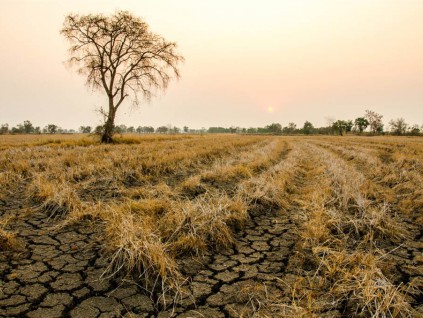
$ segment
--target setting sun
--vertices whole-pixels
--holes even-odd
[[[267,110],[269,113],[273,113],[274,110],[273,107],[268,107]]]

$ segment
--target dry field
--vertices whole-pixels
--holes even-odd
[[[423,139],[387,137],[290,137],[215,135],[193,136],[189,135],[161,136],[122,136],[115,145],[100,145],[88,136],[44,137],[0,136],[0,316],[11,317],[235,317],[423,317]]]

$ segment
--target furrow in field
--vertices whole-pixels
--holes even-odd
[[[342,144],[354,146],[377,153],[380,158],[386,162],[393,160],[410,160],[422,163],[423,153],[423,144],[420,138],[408,137],[347,137],[342,139]],[[337,139],[327,138],[327,140],[333,142]]]
[[[325,147],[351,163],[359,170],[363,172],[369,180],[373,182],[380,198],[382,198],[387,202],[395,207],[398,211],[402,213],[404,220],[412,223],[423,224],[423,219],[420,212],[423,207],[423,192],[420,187],[423,182],[423,166],[413,160],[401,158],[386,161],[384,155],[370,153],[358,146],[350,147],[346,148],[328,143],[324,144],[320,143],[318,144]]]
[[[341,242],[351,261],[362,262],[369,262],[372,266],[368,268],[374,275],[379,276],[391,287],[384,289],[386,298],[392,296],[399,302],[398,307],[402,304],[410,309],[406,302],[410,302],[413,307],[418,305],[421,295],[418,291],[421,279],[421,272],[418,265],[421,261],[418,256],[419,234],[416,227],[396,216],[394,212],[395,207],[384,204],[384,196],[373,188],[368,177],[356,168],[354,164],[342,157],[345,153],[332,147],[326,148],[312,145],[313,152],[319,159],[314,160],[323,164],[331,187],[329,204],[327,203],[322,207],[323,211],[327,210],[322,226],[317,226],[320,216],[308,225],[307,233],[314,236],[318,233],[319,241],[326,241],[328,233],[338,233],[335,245],[337,252],[333,253],[334,247],[329,244],[323,244],[321,251],[326,254],[327,259],[319,261],[321,265],[328,261],[334,262],[340,257],[347,259],[345,254],[338,254]],[[379,305],[371,310],[388,310],[387,299],[376,299]],[[392,288],[402,289],[408,300],[400,294],[395,295]],[[335,265],[341,268],[346,264],[329,263],[330,266]],[[358,280],[359,284],[372,282],[362,282]],[[320,249],[313,247],[315,251]]]
[[[176,314],[187,315],[200,315],[220,317],[245,317],[270,315],[274,317],[284,317],[294,310],[292,304],[283,302],[285,287],[281,282],[281,277],[285,275],[286,268],[289,259],[294,252],[292,248],[297,240],[294,224],[291,220],[291,210],[276,208],[276,200],[272,209],[268,204],[266,208],[258,201],[251,201],[250,217],[245,221],[245,225],[234,236],[232,245],[228,248],[211,253],[207,252],[201,262],[195,260],[185,259],[182,268],[191,280],[184,299],[173,309]],[[287,197],[290,185],[297,176],[302,153],[300,148],[295,144],[285,158],[255,178],[246,179],[238,186],[241,192],[245,191],[244,186],[251,183],[261,190],[261,195],[270,195],[265,191],[273,187],[272,192],[277,189],[280,193],[279,197]],[[170,314],[171,310],[165,313]]]

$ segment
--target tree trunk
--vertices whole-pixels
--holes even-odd
[[[104,130],[101,138],[101,142],[104,143],[112,143],[113,141],[114,125],[115,113],[115,109],[113,105],[113,98],[109,96],[109,111],[106,122],[104,126]]]
[[[104,130],[101,138],[101,142],[104,143],[111,143],[113,140],[113,130],[114,126],[112,122],[108,119],[105,125],[104,126]]]

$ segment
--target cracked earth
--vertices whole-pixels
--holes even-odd
[[[168,300],[167,306],[162,301],[157,303],[157,295],[150,295],[133,281],[128,279],[103,277],[109,261],[101,254],[101,224],[94,221],[84,221],[79,224],[62,227],[55,226],[57,222],[48,218],[45,212],[27,213],[30,208],[12,200],[8,200],[1,205],[2,215],[26,215],[12,224],[11,228],[18,233],[22,245],[18,251],[0,253],[0,317],[41,317],[45,318],[62,317],[82,318],[99,317],[167,317],[171,316],[188,317],[231,317],[248,308],[249,298],[248,291],[256,286],[266,288],[268,293],[282,294],[279,279],[286,271],[290,254],[295,241],[294,227],[290,220],[273,211],[269,210],[251,218],[243,231],[236,234],[236,243],[234,247],[219,253],[207,254],[200,259],[186,259],[180,262],[183,271],[190,279],[187,291],[177,305],[169,306],[173,300]]]

